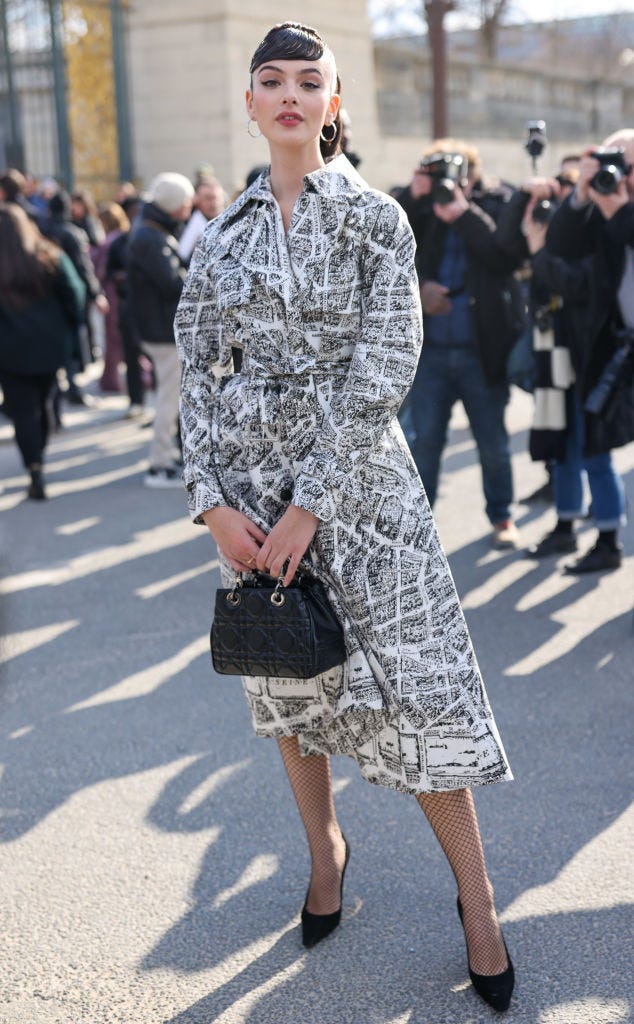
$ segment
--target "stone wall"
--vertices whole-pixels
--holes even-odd
[[[555,172],[562,156],[597,143],[618,128],[634,125],[634,88],[614,83],[590,81],[567,75],[500,65],[484,65],[454,58],[449,65],[449,113],[450,133],[476,143],[483,157],[485,169],[515,182],[532,172],[530,161],[523,148],[526,120],[541,118],[547,121],[549,144],[538,168],[545,173]],[[377,176],[383,188],[406,179],[431,135],[431,69],[426,44],[421,40],[419,49],[411,43],[383,40],[375,44],[375,71],[380,130],[383,138],[383,155]]]

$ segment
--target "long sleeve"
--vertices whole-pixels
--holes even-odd
[[[395,203],[382,207],[365,241],[362,254],[362,283],[363,291],[360,335],[355,347],[345,385],[322,426],[311,452],[305,460],[295,483],[293,503],[310,511],[324,522],[334,518],[340,493],[354,488],[355,480],[368,456],[376,449],[381,437],[397,412],[412,384],[422,341],[422,320],[417,279],[414,264],[414,238],[404,213]]]
[[[590,284],[589,278],[591,271],[587,261],[576,261],[572,263],[550,253],[543,247],[532,258],[533,279],[535,284],[540,287],[545,294],[556,294],[561,296],[566,303],[575,304],[582,306],[587,304]]]
[[[475,203],[471,203],[468,210],[453,223],[453,227],[463,239],[471,257],[492,274],[509,274],[520,265],[525,254],[523,240],[520,235],[510,249],[501,244],[498,237],[498,230],[492,218]]]
[[[604,228],[605,232],[611,244],[616,246],[621,245],[634,247],[634,202],[629,202],[615,213],[611,220],[605,221]]]
[[[175,320],[175,337],[181,365],[181,429],[184,465],[184,480],[187,491],[189,510],[195,522],[201,523],[200,514],[208,510],[226,504],[214,463],[211,429],[212,411],[221,378],[233,370],[230,346],[222,346],[221,321],[216,302],[214,286],[208,272],[208,253],[204,239],[196,249],[182,292]]]
[[[602,216],[593,204],[578,206],[573,205],[573,192],[556,211],[549,225],[546,238],[546,247],[553,255],[568,259],[579,259],[591,254],[595,251],[599,243],[599,233],[604,222]]]

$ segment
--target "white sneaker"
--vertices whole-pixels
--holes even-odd
[[[173,467],[167,468],[150,468],[144,478],[144,486],[151,488],[158,489],[179,488],[183,487],[181,471]]]
[[[515,524],[510,518],[501,522],[494,524],[492,539],[492,546],[496,549],[518,548],[520,541],[520,534]]]

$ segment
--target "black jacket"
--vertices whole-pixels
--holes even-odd
[[[519,286],[512,273],[523,261],[519,243],[510,253],[498,245],[496,224],[510,195],[507,188],[491,190],[476,188],[472,192],[469,208],[452,226],[464,241],[467,255],[467,288],[474,314],[476,341],[485,376],[490,385],[506,381],[506,364],[509,352],[524,327],[524,305]],[[429,197],[413,199],[408,186],[396,197],[407,213],[417,244],[416,266],[421,284],[428,280],[436,280],[443,252],[447,225],[435,216]]]
[[[60,247],[70,259],[84,284],[86,291],[87,300],[94,300],[102,291],[100,284],[96,276],[90,254],[89,239],[85,232],[63,216],[59,214],[51,214],[42,222],[41,229],[42,233]]]
[[[174,343],[173,323],[182,288],[186,275],[186,269],[178,255],[176,239],[173,234],[179,225],[153,203],[147,203],[143,208],[139,222],[133,226],[129,238],[127,258],[128,274],[128,298],[135,326],[140,339],[151,342]]]
[[[43,297],[35,299],[18,309],[0,305],[0,370],[21,376],[54,373],[59,368],[65,365],[75,345],[77,328],[83,319],[85,289],[69,258],[61,253],[58,271],[51,275],[48,289]]]
[[[557,211],[549,227],[547,238],[547,253],[566,261],[568,278],[575,276],[578,284],[581,274],[586,301],[577,307],[578,313],[574,331],[576,349],[574,360],[582,398],[586,397],[599,380],[606,366],[620,344],[618,332],[623,326],[617,299],[625,258],[625,245],[634,246],[634,203],[628,203],[609,220],[605,220],[598,209],[592,205],[576,210],[568,198]],[[634,440],[634,391],[631,383],[618,394],[618,402],[612,402],[601,416],[586,415],[586,453],[593,454],[606,451]]]

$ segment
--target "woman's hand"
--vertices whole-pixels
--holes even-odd
[[[210,531],[221,554],[236,572],[246,572],[254,569],[262,545],[267,539],[266,534],[244,514],[229,507],[222,506],[204,512],[201,517]]]
[[[268,573],[275,578],[279,577],[286,562],[289,562],[283,581],[284,586],[288,586],[293,579],[300,561],[312,540],[319,524],[319,519],[311,513],[295,505],[290,505],[263,542],[256,559],[257,568]]]

